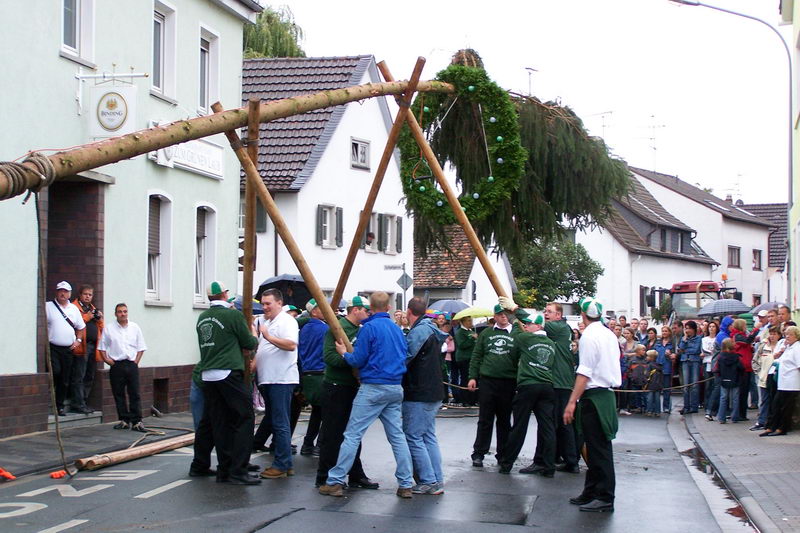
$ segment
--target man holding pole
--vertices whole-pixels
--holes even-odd
[[[563,420],[566,425],[576,421],[578,433],[582,436],[586,444],[588,469],[583,490],[579,496],[570,499],[570,503],[580,506],[580,511],[595,512],[614,512],[615,482],[612,443],[618,428],[615,397],[612,389],[621,385],[621,375],[619,361],[619,346],[613,333],[601,323],[602,304],[593,298],[585,298],[580,301],[579,306],[585,327],[580,344],[580,359],[574,388],[564,412]]]

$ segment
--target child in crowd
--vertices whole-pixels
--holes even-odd
[[[739,390],[740,383],[744,374],[744,366],[740,358],[738,353],[734,352],[735,347],[735,343],[733,339],[727,338],[722,341],[721,349],[714,372],[720,376],[720,403],[718,411],[718,419],[721,424],[725,424],[729,406],[729,400],[732,404],[730,411],[731,415],[731,421],[735,423],[741,420],[740,416],[739,405],[740,401]]]
[[[643,386],[646,391],[646,416],[655,417],[660,417],[660,394],[663,387],[663,366],[657,360],[659,353],[655,350],[648,350],[646,353],[646,384]]]
[[[634,347],[632,355],[629,356],[628,365],[629,387],[631,390],[642,391],[647,382],[647,362],[645,358],[645,345],[638,344]],[[645,394],[641,392],[629,393],[629,409],[635,409],[640,413],[645,413]]]

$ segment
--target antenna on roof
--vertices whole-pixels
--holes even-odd
[[[653,171],[657,173],[657,151],[656,134],[656,130],[661,128],[665,128],[667,126],[664,124],[655,124],[655,115],[650,115],[651,121],[651,137],[649,137],[651,144],[650,148],[653,150]]]
[[[605,142],[606,120],[606,116],[613,114],[613,110],[608,110],[610,111],[601,112],[588,115],[589,116],[601,116],[601,130],[602,132],[601,136]]]

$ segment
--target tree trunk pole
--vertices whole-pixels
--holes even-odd
[[[253,282],[255,258],[256,196],[255,188],[246,179],[245,184],[245,218],[244,241],[243,276],[242,301],[243,312],[249,326],[253,321]],[[259,127],[258,116],[260,101],[256,99],[250,99],[248,103],[249,114],[248,119],[248,156],[255,166],[258,160],[259,136]]]
[[[257,195],[273,223],[275,230],[279,235],[298,269],[307,287],[321,309],[325,319],[334,337],[343,342],[350,353],[353,349],[351,343],[345,334],[330,304],[325,297],[308,264],[304,258],[277,206],[260,177],[253,162],[251,161],[236,132],[229,129],[225,134],[246,173],[248,181],[253,185]],[[216,114],[222,111],[222,105],[218,102],[211,107]]]
[[[127,159],[173,145],[237,129],[246,126],[248,121],[248,108],[237,108],[221,113],[172,123],[89,144],[47,156],[53,167],[52,178],[57,179]],[[389,83],[372,83],[289,98],[261,104],[259,110],[259,122],[266,122],[315,110],[379,96],[402,94],[407,88],[408,82],[393,82]],[[42,185],[42,177],[33,162],[22,162],[20,180],[15,179],[11,170],[0,164],[0,199],[10,198]],[[418,84],[417,90],[424,92],[454,92],[452,85],[436,81],[425,81]]]
[[[413,113],[406,113],[406,119],[411,131],[445,196],[459,224],[464,231],[473,250],[480,262],[493,288],[498,296],[508,296],[498,278],[482,244],[476,234],[461,206],[456,195],[448,182],[436,157],[426,139],[423,131]],[[394,80],[385,62],[381,61],[378,66],[385,80],[390,82]]]
[[[387,139],[386,144],[357,226],[341,273],[333,295],[332,302],[338,303],[341,299],[355,260],[360,244],[361,239],[368,225],[374,205],[387,169],[392,157],[410,105],[425,63],[425,58],[419,57],[415,65],[406,90],[398,100],[399,109]]]

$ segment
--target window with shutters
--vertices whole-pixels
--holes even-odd
[[[379,231],[378,242],[379,250],[387,254],[392,255],[402,252],[402,217],[392,214],[379,214]]]
[[[335,206],[321,204],[317,206],[316,229],[316,244],[322,247],[331,249],[343,246],[343,209]]]
[[[170,305],[170,295],[171,281],[170,277],[171,249],[171,200],[162,194],[151,194],[148,199],[147,248],[147,254],[145,303],[157,305]]]
[[[377,234],[379,225],[378,220],[379,214],[374,212],[373,212],[369,220],[365,235],[362,238],[362,246],[366,252],[375,253],[379,251]]]

